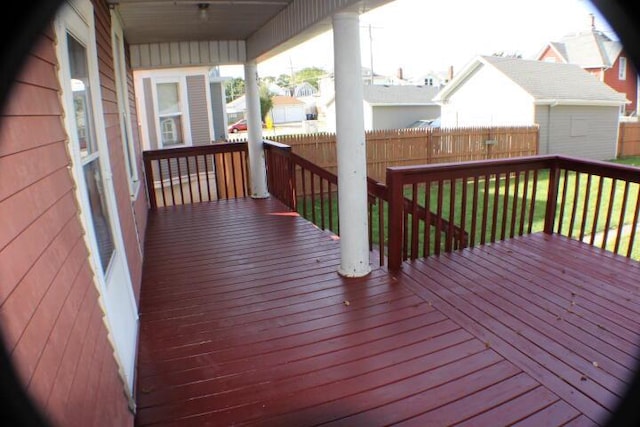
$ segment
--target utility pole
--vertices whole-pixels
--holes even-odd
[[[294,95],[295,85],[295,83],[294,70],[292,62],[291,57],[289,57],[290,69],[290,82],[289,95],[292,96]]]

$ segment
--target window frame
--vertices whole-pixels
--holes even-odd
[[[620,56],[618,62],[619,60],[618,67],[618,78],[621,82],[626,80],[627,62],[627,58],[623,56]]]
[[[191,133],[189,119],[190,121],[187,101],[188,97],[186,76],[151,76],[154,114],[154,128],[156,132],[157,140],[159,148],[175,148],[179,147],[192,146]],[[178,103],[180,112],[161,115],[159,109],[158,84],[172,83],[177,84],[179,100]],[[163,130],[161,126],[161,119],[169,117],[179,117],[181,121],[182,137],[183,142],[175,144],[164,144],[163,139]]]

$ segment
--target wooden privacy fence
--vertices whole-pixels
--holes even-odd
[[[640,156],[640,122],[621,122],[619,126],[619,136],[617,157],[633,156]]]
[[[459,162],[529,156],[538,154],[538,126],[524,127],[433,128],[372,131],[366,133],[368,176],[380,182],[386,181],[386,167],[422,165],[426,164]],[[333,173],[337,173],[336,134],[331,133],[287,135],[272,138],[278,142],[291,146],[294,153]]]

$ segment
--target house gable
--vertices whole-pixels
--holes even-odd
[[[533,98],[521,87],[490,65],[478,60],[450,83],[445,94],[441,92],[436,99],[440,100],[442,107],[442,120],[441,125],[445,127],[472,126],[529,125],[533,123]]]

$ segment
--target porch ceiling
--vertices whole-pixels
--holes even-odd
[[[152,49],[162,49],[162,45],[179,42],[234,42],[247,50],[241,54],[224,59],[217,58],[204,60],[199,64],[194,64],[191,57],[188,65],[224,65],[244,62],[245,59],[263,61],[331,28],[331,16],[337,12],[350,10],[362,13],[394,0],[107,0],[121,17],[125,38],[130,45],[140,46],[142,50],[153,45]],[[201,18],[200,4],[206,5],[206,20]]]

